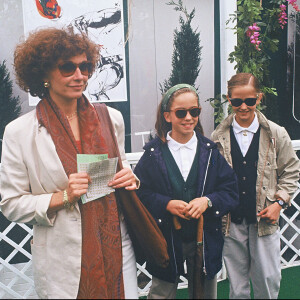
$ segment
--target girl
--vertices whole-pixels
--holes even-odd
[[[145,152],[134,170],[142,183],[137,194],[158,223],[167,242],[170,261],[169,267],[163,269],[149,262],[146,267],[152,275],[152,286],[148,295],[148,299],[162,298],[171,299],[175,298],[180,275],[184,275],[184,260],[187,264],[187,275],[189,283],[189,297],[194,298],[193,289],[194,260],[196,249],[197,223],[202,213],[204,217],[204,252],[205,298],[216,298],[216,275],[222,265],[222,256],[223,240],[221,224],[221,217],[235,207],[238,203],[237,181],[233,171],[220,154],[215,144],[203,136],[199,116],[201,110],[197,93],[194,87],[187,84],[179,84],[169,89],[164,96],[158,109],[156,125],[157,137],[144,146]],[[173,215],[179,220],[181,229],[176,230],[173,221]]]
[[[217,144],[220,151],[236,172],[239,184],[240,205],[231,214],[231,223],[227,227],[229,235],[225,237],[224,254],[224,259],[230,282],[230,299],[243,299],[250,298],[250,280],[251,278],[255,299],[277,299],[280,285],[280,237],[278,229],[278,221],[280,214],[280,210],[288,205],[293,194],[297,187],[297,182],[299,178],[299,161],[292,147],[290,139],[285,129],[270,121],[256,109],[262,98],[258,80],[250,73],[240,73],[233,76],[228,82],[228,99],[234,112],[218,126],[211,137]]]

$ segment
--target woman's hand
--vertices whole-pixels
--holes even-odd
[[[202,197],[200,198],[196,198],[190,201],[185,208],[183,212],[183,213],[187,219],[191,219],[191,218],[195,219],[199,219],[201,215],[205,212],[208,207],[208,201],[206,197]]]
[[[134,174],[130,168],[124,168],[117,173],[116,173],[113,179],[108,185],[113,188],[124,188],[127,190],[133,190],[137,189],[137,180]]]
[[[68,187],[66,190],[67,191],[68,199],[69,203],[74,205],[80,198],[82,195],[86,193],[88,188],[88,183],[92,182],[89,176],[86,172],[83,172],[79,173],[74,173],[69,176]],[[64,193],[65,192],[61,191],[53,194],[48,208],[47,213],[48,217],[51,218],[55,216],[56,212],[64,208],[64,203],[63,201]]]
[[[83,195],[87,193],[88,185],[91,181],[90,176],[85,172],[81,172],[79,173],[74,173],[69,176],[68,188],[67,189],[68,200],[71,204],[75,204],[80,198]]]
[[[173,215],[179,216],[181,218],[189,220],[188,219],[183,213],[185,208],[188,204],[184,201],[180,200],[170,200],[168,203],[167,208],[166,206],[167,211],[168,211]]]

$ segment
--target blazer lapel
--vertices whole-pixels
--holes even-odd
[[[41,169],[43,170],[44,174],[41,175],[45,178],[49,177],[53,183],[55,187],[57,187],[60,191],[66,188],[68,182],[68,178],[65,172],[61,162],[55,148],[55,146],[50,135],[44,127],[39,127],[38,133],[35,140],[38,153],[39,153],[39,161],[42,165]],[[50,182],[47,182],[47,186],[49,186]]]

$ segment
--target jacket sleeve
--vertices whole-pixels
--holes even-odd
[[[215,155],[213,155],[210,165],[211,170],[209,171],[207,181],[211,188],[209,189],[213,192],[205,194],[212,202],[212,207],[210,209],[215,217],[220,217],[226,214],[238,206],[239,202],[238,185],[236,174],[223,157],[217,149],[215,149]]]
[[[297,188],[297,184],[299,179],[300,163],[298,158],[294,150],[289,136],[285,129],[281,127],[280,130],[282,131],[276,143],[277,157],[276,164],[277,162],[277,174],[278,178],[277,187],[277,191],[274,197],[278,197],[282,198],[285,202],[289,203],[290,200]]]
[[[164,180],[162,176],[158,170],[157,165],[148,157],[147,159],[148,154],[145,152],[136,166],[134,170],[135,173],[140,180],[141,184],[139,190],[136,191],[137,195],[155,219],[161,219],[165,218],[168,214],[166,207],[170,200],[173,198],[163,193],[162,192],[161,185],[163,185]]]
[[[1,210],[3,214],[8,220],[16,222],[42,225],[43,226],[53,226],[56,215],[49,219],[47,215],[47,211],[52,197],[52,193],[37,195],[33,195],[31,192],[29,177],[26,166],[24,162],[23,152],[20,146],[20,142],[18,138],[14,133],[11,126],[8,125],[4,133],[1,170],[1,194],[2,200],[0,203]]]

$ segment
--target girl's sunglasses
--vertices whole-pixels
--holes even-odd
[[[244,100],[243,100],[239,98],[231,98],[230,101],[232,106],[237,107],[241,106],[244,102],[247,106],[254,106],[256,104],[257,98],[247,98]]]
[[[89,76],[92,72],[93,68],[93,64],[91,62],[85,61],[81,62],[80,64],[76,64],[70,61],[57,65],[60,72],[63,77],[68,77],[73,75],[78,67],[80,70],[82,75]]]
[[[199,116],[201,111],[201,108],[199,107],[192,107],[194,108],[186,109],[182,109],[180,108],[175,110],[171,110],[169,111],[174,111],[177,118],[185,118],[187,114],[188,111],[193,118],[194,116],[194,118]]]

